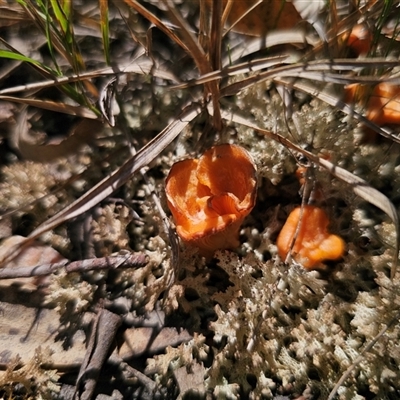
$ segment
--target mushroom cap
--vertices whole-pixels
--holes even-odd
[[[296,208],[291,212],[278,237],[277,242],[278,252],[280,257],[285,260],[290,250],[294,259],[308,269],[312,269],[326,260],[336,260],[342,257],[345,250],[345,244],[342,238],[336,235],[331,234],[328,230],[329,220],[325,212],[319,207],[308,205]]]
[[[256,192],[256,170],[250,154],[240,146],[227,144],[210,147],[199,159],[189,159],[174,164],[166,180],[166,193],[168,205],[174,218],[178,235],[186,242],[199,247],[209,254],[218,249],[236,248],[239,244],[238,232],[243,219],[250,213],[255,204]]]

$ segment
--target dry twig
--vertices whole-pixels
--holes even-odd
[[[134,253],[123,256],[106,257],[82,260],[72,262],[64,261],[58,263],[44,264],[39,266],[31,267],[4,268],[0,270],[0,279],[10,279],[49,275],[64,267],[65,272],[69,273],[76,272],[81,272],[93,270],[108,269],[116,269],[122,267],[126,268],[135,267],[140,267],[146,265],[147,261],[145,255],[141,253]]]

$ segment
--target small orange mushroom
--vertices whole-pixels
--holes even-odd
[[[400,88],[398,85],[382,82],[375,86],[372,90],[368,90],[368,88],[359,84],[351,84],[346,87],[346,101],[354,101],[364,103],[367,109],[366,116],[369,120],[379,125],[393,124],[398,125],[400,124]]]
[[[367,118],[379,125],[394,124],[400,124],[400,86],[383,82],[375,86],[368,100]]]
[[[370,31],[364,24],[356,24],[349,33],[344,33],[343,38],[347,46],[353,50],[357,55],[365,55],[370,51],[373,39],[372,33]]]
[[[294,260],[301,264],[308,269],[313,269],[319,267],[324,260],[336,260],[342,257],[345,249],[345,244],[342,238],[329,232],[327,228],[329,224],[329,220],[326,214],[321,208],[310,205],[296,208],[291,212],[278,237],[277,244],[279,256],[284,260],[290,252]]]
[[[189,159],[174,164],[166,180],[166,190],[167,202],[176,224],[177,232],[184,242],[199,247],[201,252],[204,256],[209,257],[218,249],[233,249],[239,246],[239,229],[244,219],[251,211],[255,204],[256,192],[256,169],[249,153],[238,145],[225,144],[212,147],[208,150],[198,159]]]
[[[302,185],[302,186],[306,183],[306,179],[307,167],[303,166],[299,166],[296,170],[295,174],[296,176],[299,181],[300,185]]]

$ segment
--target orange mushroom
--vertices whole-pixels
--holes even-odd
[[[256,171],[253,161],[247,151],[236,145],[225,144],[212,147],[208,150],[198,159],[189,159],[174,164],[166,180],[166,190],[167,202],[176,224],[177,232],[184,242],[197,247],[204,256],[209,257],[218,249],[233,249],[239,246],[239,229],[244,219],[251,211],[255,204],[256,192]]]
[[[353,101],[364,103],[367,109],[366,116],[369,120],[379,125],[394,124],[400,124],[400,88],[398,85],[382,82],[375,86],[372,90],[368,90],[368,88],[359,84],[351,84],[346,87],[346,101],[350,102]]]
[[[400,124],[400,86],[383,82],[375,86],[368,100],[367,118],[379,125],[392,124]]]
[[[294,260],[308,269],[318,268],[324,260],[336,260],[342,257],[345,249],[345,244],[342,238],[329,232],[327,228],[329,224],[329,220],[326,214],[321,208],[310,205],[295,208],[290,214],[278,237],[277,242],[278,252],[281,259],[285,260],[290,252]]]
[[[296,170],[295,174],[296,176],[299,181],[300,185],[302,185],[303,186],[306,182],[307,167],[303,166],[299,166]]]
[[[373,39],[372,33],[370,31],[364,24],[356,24],[349,33],[344,33],[343,37],[347,46],[353,50],[357,55],[365,55],[370,51]]]

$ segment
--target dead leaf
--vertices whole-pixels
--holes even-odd
[[[113,77],[107,82],[105,86],[101,89],[99,99],[99,107],[105,119],[111,127],[115,126],[115,114],[114,110],[117,106],[115,99],[115,89],[117,77]]]
[[[82,330],[71,333],[70,339],[71,347],[65,348],[62,340],[56,340],[60,330],[59,314],[53,309],[39,309],[32,307],[28,307],[18,304],[0,302],[1,321],[0,328],[0,368],[6,368],[9,363],[19,355],[21,360],[21,364],[28,363],[31,358],[35,356],[35,351],[40,345],[42,348],[49,347],[52,352],[51,360],[47,360],[52,367],[62,369],[79,366],[82,363],[85,352],[85,345],[86,337]]]
[[[310,23],[315,29],[319,35],[321,39],[326,39],[326,26],[324,17],[323,12],[326,8],[327,4],[325,0],[316,0],[310,1],[296,0],[292,0],[291,4],[292,3],[299,14],[302,18]]]
[[[107,358],[110,349],[113,344],[116,334],[122,322],[122,317],[106,309],[102,309],[99,313],[94,321],[86,353],[79,372],[76,385],[76,391],[74,399],[85,400],[90,400],[93,396],[101,370]]]
[[[64,103],[56,102],[49,100],[43,100],[31,98],[20,98],[11,96],[7,96],[1,95],[0,100],[18,103],[35,107],[52,111],[59,112],[75,116],[79,116],[84,118],[93,119],[98,119],[97,115],[92,111],[83,106],[75,106]]]
[[[37,241],[32,242],[27,246],[21,246],[26,241],[26,237],[16,235],[8,238],[3,241],[0,246],[0,260],[10,251],[18,248],[18,252],[15,258],[6,265],[7,268],[30,267],[38,266],[44,264],[57,263],[66,260],[61,254],[51,247],[44,245]],[[0,280],[0,290],[16,284],[20,287],[23,287],[24,290],[31,291],[37,290],[37,278],[33,277],[26,278],[19,278],[7,280]]]
[[[12,222],[10,217],[9,216],[5,216],[3,215],[0,219],[0,239],[3,239],[8,237],[12,235]]]
[[[40,162],[50,162],[58,158],[67,156],[75,153],[84,144],[90,143],[98,132],[102,129],[103,125],[100,121],[87,119],[81,121],[73,127],[68,137],[56,144],[47,144],[43,145],[34,143],[29,134],[29,124],[26,110],[23,110],[19,115],[17,124],[13,134],[12,143],[24,159]]]
[[[26,15],[22,9],[20,9],[19,5],[10,3],[5,4],[1,4],[0,7],[0,28],[2,28],[10,26],[17,24],[26,19]]]
[[[61,254],[51,247],[44,245],[37,241],[35,241],[28,247],[21,248],[21,250],[17,256],[11,261],[7,265],[8,268],[13,268],[21,266],[31,267],[45,264],[61,262],[66,259]],[[16,235],[8,238],[3,241],[0,246],[0,259],[12,248],[24,242],[26,238],[22,236]]]
[[[14,115],[15,107],[16,106],[11,103],[12,102],[0,101],[0,123],[7,122],[12,122]]]

